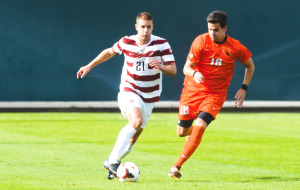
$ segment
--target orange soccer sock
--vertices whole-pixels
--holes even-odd
[[[186,141],[182,151],[181,152],[179,157],[177,161],[174,165],[175,166],[181,167],[185,161],[187,161],[189,158],[195,151],[199,145],[201,141],[203,135],[205,131],[205,127],[195,126],[194,125],[193,130],[188,140]]]
[[[188,134],[188,136],[192,134],[192,131],[194,126],[192,125],[189,130],[187,136]]]

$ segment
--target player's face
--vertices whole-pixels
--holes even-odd
[[[138,19],[136,24],[135,25],[136,28],[139,41],[142,45],[147,43],[151,40],[150,39],[153,29],[153,21],[146,20],[140,19]]]
[[[221,27],[219,23],[208,23],[208,29],[209,35],[212,40],[212,41],[217,42],[223,42],[224,39],[226,35],[227,26],[226,26],[223,28]]]

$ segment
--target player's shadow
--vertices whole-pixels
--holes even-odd
[[[286,178],[275,176],[264,176],[266,177],[261,177],[255,178],[256,180],[267,181],[300,181],[300,178]]]
[[[300,178],[286,178],[275,176],[267,176],[263,177],[258,177],[247,180],[237,181],[234,182],[243,183],[257,182],[259,181],[263,182],[278,181],[278,182],[283,181],[300,181]],[[201,180],[197,181],[191,180],[185,180],[180,182],[195,182],[210,183],[215,181],[209,181]]]

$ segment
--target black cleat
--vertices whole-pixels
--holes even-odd
[[[112,175],[113,174],[109,171],[107,171],[107,179],[111,180],[112,179],[116,176]]]
[[[104,162],[103,167],[107,170],[108,170],[107,174],[107,178],[110,179],[114,179],[112,178],[117,177],[117,170],[120,164],[120,162],[114,163],[109,163],[109,160],[108,159]]]

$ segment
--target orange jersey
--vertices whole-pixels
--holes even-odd
[[[242,63],[246,62],[250,59],[252,55],[249,50],[238,41],[226,35],[227,39],[221,44],[213,42],[210,37],[208,32],[197,37],[194,41],[192,45],[187,59],[196,64],[194,70],[198,71],[204,75],[205,82],[198,84],[195,82],[192,76],[186,76],[184,82],[185,87],[192,91],[198,91],[210,93],[226,94],[228,88],[232,77],[234,72],[235,64],[236,60],[238,60]]]

